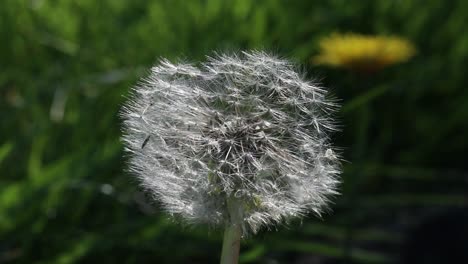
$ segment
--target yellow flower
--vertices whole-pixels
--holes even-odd
[[[316,64],[321,64],[336,67],[343,67],[362,72],[374,72],[393,64],[406,61],[414,55],[416,51],[413,45],[408,41],[402,38],[387,36],[369,36],[349,33],[347,34],[334,34],[321,40],[319,44],[321,53],[311,59]]]

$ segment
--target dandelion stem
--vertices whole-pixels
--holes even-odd
[[[230,217],[230,221],[226,223],[224,235],[223,244],[220,264],[236,264],[238,263],[240,247],[240,242],[242,231],[241,226],[237,221],[240,216],[239,211],[237,206],[238,204],[238,200],[232,197],[227,199],[227,208],[229,212]]]
[[[241,228],[239,224],[227,224],[224,234],[224,237],[220,264],[238,264],[240,246]]]

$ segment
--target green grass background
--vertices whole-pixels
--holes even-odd
[[[221,246],[221,233],[207,227],[192,227],[175,223],[139,191],[137,182],[125,169],[118,112],[130,89],[160,57],[177,58],[198,61],[214,50],[266,49],[303,63],[308,75],[322,81],[344,105],[338,116],[344,130],[334,136],[335,143],[343,148],[344,166],[342,196],[336,198],[332,210],[321,219],[311,216],[246,240],[242,246],[241,263],[298,263],[316,258],[329,262],[340,261],[360,263],[397,263],[405,240],[406,232],[428,212],[464,207],[468,204],[467,189],[468,74],[467,0],[364,1],[196,0],[121,1],[115,0],[1,0],[0,5],[0,263],[217,263]],[[318,39],[334,32],[398,35],[413,41],[419,53],[407,63],[393,66],[371,76],[357,75],[348,71],[310,65],[310,58],[318,52]]]

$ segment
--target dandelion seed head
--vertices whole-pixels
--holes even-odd
[[[260,51],[250,51],[237,54],[216,54],[197,66],[186,63],[173,63],[163,59],[133,90],[132,96],[121,111],[124,129],[123,139],[130,158],[130,168],[143,185],[170,214],[179,216],[191,223],[204,223],[219,225],[229,222],[242,225],[243,234],[255,233],[262,227],[269,227],[312,212],[319,215],[328,204],[330,197],[337,194],[338,176],[340,172],[340,162],[330,142],[329,133],[337,128],[331,115],[338,105],[328,99],[327,90],[313,82],[304,79],[293,63]]]

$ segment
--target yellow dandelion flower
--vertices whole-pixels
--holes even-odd
[[[328,37],[324,38],[319,42],[320,48],[320,54],[312,58],[313,63],[318,64],[327,65],[335,67],[343,67],[362,72],[375,72],[387,66],[406,61],[414,55],[416,51],[415,47],[408,41],[399,37],[383,36],[369,36],[349,33],[347,34],[334,34]]]

